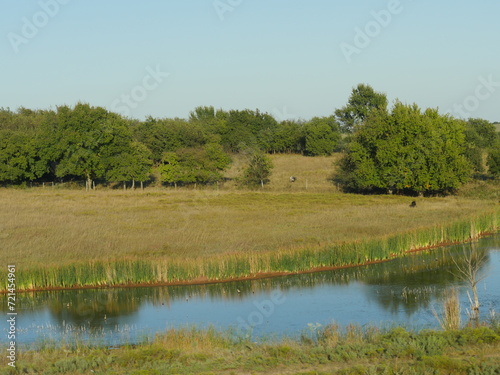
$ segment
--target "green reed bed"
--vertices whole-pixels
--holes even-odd
[[[161,258],[155,261],[136,259],[114,260],[106,262],[94,262],[68,265],[49,268],[17,269],[17,290],[83,287],[98,287],[118,285],[216,281],[274,273],[295,273],[323,267],[336,267],[355,266],[370,262],[385,260],[397,256],[402,256],[409,251],[442,244],[470,241],[485,233],[497,232],[499,228],[500,211],[494,211],[483,215],[447,224],[425,228],[371,240],[335,244],[314,248],[269,251],[261,253],[248,253],[236,252],[231,254],[194,258]]]

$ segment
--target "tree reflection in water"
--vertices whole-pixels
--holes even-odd
[[[194,286],[182,286],[138,288],[69,290],[65,291],[26,293],[18,295],[18,310],[35,312],[46,308],[55,320],[63,324],[78,327],[83,326],[93,329],[100,329],[116,324],[131,324],[143,305],[170,307],[174,303],[184,301],[207,299],[212,302],[238,301],[262,292],[269,292],[278,288],[284,291],[306,293],[308,289],[326,285],[347,285],[354,282],[363,285],[363,291],[367,300],[374,301],[385,310],[392,312],[404,311],[408,316],[423,308],[430,309],[431,302],[440,298],[443,290],[452,285],[459,286],[463,285],[456,271],[457,264],[452,259],[460,261],[461,245],[412,254],[406,257],[374,265],[331,271],[258,280]],[[483,252],[500,247],[500,235],[481,240],[477,248]],[[490,257],[486,256],[482,267],[486,269],[490,262]],[[4,300],[1,305],[4,310],[7,305]],[[6,299],[6,295],[1,295],[0,300]]]

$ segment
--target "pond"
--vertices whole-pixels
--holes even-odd
[[[254,339],[295,336],[319,326],[334,322],[342,327],[352,324],[388,327],[400,324],[410,329],[440,328],[432,309],[441,312],[444,291],[452,287],[458,288],[462,307],[463,322],[467,320],[466,309],[468,305],[467,284],[457,275],[464,249],[469,252],[471,244],[435,249],[379,264],[348,269],[259,280],[195,286],[74,290],[17,294],[17,345],[78,340],[111,346],[139,342],[171,328],[194,326],[201,328],[212,326],[219,329],[232,329],[238,335],[250,336]],[[473,245],[477,251],[485,253],[480,274],[483,278],[478,287],[481,306],[481,318],[487,320],[491,310],[500,311],[500,235],[481,239]],[[6,295],[0,295],[2,310],[5,317],[7,312]],[[4,318],[2,328],[5,337],[8,327]]]

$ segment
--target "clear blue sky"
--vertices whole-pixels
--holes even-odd
[[[281,118],[308,118],[328,115],[346,103],[352,88],[359,83],[366,83],[387,94],[391,102],[397,99],[424,107],[438,107],[444,112],[459,104],[466,115],[500,122],[500,1],[496,0],[389,0],[144,0],[52,0],[30,1],[1,0],[0,22],[0,107],[54,108],[62,104],[72,105],[79,101],[113,109],[126,107],[130,117],[187,117],[194,107],[204,104],[226,109],[257,108]],[[368,40],[355,41],[356,29],[369,32]],[[358,49],[348,60],[341,47],[347,45]],[[373,13],[382,11],[391,16],[377,20]],[[150,69],[162,72],[155,82],[150,76]],[[124,102],[123,95],[132,95],[132,104]]]

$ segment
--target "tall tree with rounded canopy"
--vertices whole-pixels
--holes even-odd
[[[386,110],[388,103],[386,94],[375,91],[370,85],[364,84],[358,84],[358,86],[352,90],[351,96],[349,98],[347,105],[335,111],[335,114],[344,132],[352,132],[355,128],[357,126],[363,123],[372,110]]]
[[[101,107],[92,107],[87,104],[78,103],[74,108],[63,106],[57,108],[57,120],[44,129],[47,134],[44,138],[48,141],[42,146],[55,164],[55,173],[57,177],[74,176],[84,178],[86,182],[86,189],[92,189],[94,178],[99,178],[105,176],[107,160],[113,155],[119,154],[130,145],[132,139],[126,121],[116,114],[109,112]]]
[[[455,190],[469,178],[471,168],[465,156],[466,143],[464,134],[465,122],[446,116],[439,115],[436,109],[428,109],[423,112],[415,105],[407,105],[397,102],[390,114],[382,110],[375,110],[366,118],[364,126],[357,129],[345,155],[341,162],[339,178],[347,190],[363,192],[380,192],[416,194],[449,193]]]

